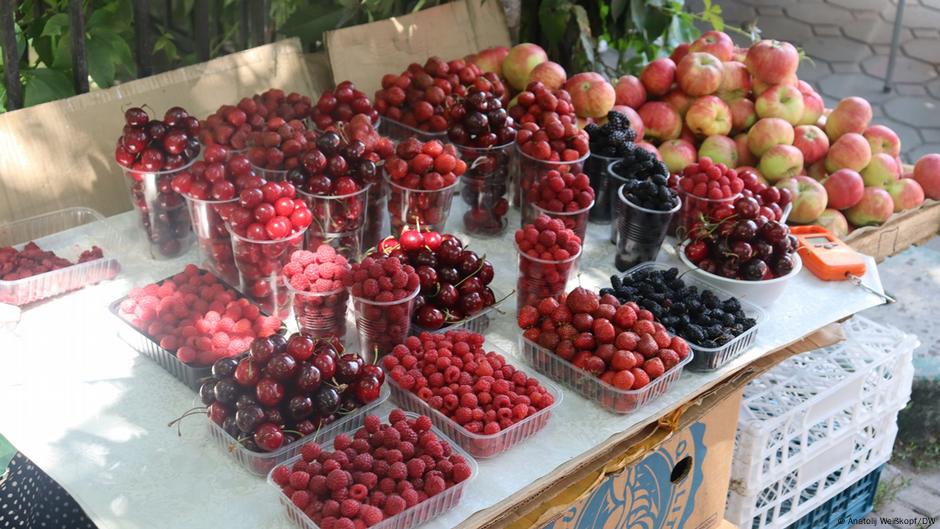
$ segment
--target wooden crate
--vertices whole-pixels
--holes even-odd
[[[860,228],[850,233],[844,241],[860,252],[872,256],[879,262],[885,258],[898,253],[912,245],[923,242],[937,234],[940,229],[940,201],[928,200],[920,208],[906,211],[893,215],[884,225]]]

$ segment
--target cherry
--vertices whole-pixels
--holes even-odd
[[[250,387],[255,385],[261,377],[261,371],[250,358],[246,357],[239,361],[238,365],[234,373],[234,379],[240,386]]]
[[[483,264],[479,271],[477,275],[481,281],[485,285],[489,285],[494,278],[494,274],[495,274],[493,266],[490,262],[484,260]]]
[[[367,364],[361,367],[360,373],[361,377],[373,377],[377,379],[381,385],[385,380],[385,373],[383,369],[377,365],[373,364]]]
[[[314,405],[312,400],[310,397],[303,395],[296,395],[289,400],[288,405],[288,411],[293,419],[296,421],[300,421],[305,419],[314,413]]]
[[[270,338],[256,338],[252,343],[250,347],[249,356],[256,365],[263,366],[274,356],[275,350],[275,346],[273,340]]]
[[[458,270],[462,277],[467,277],[477,272],[481,264],[481,259],[473,252],[466,250],[461,252],[459,260],[457,264],[458,266]]]
[[[334,350],[332,355],[326,351],[321,351],[314,356],[313,365],[319,370],[321,375],[324,380],[329,380],[333,378],[336,372],[337,366],[336,355]]]
[[[264,377],[259,380],[256,386],[256,395],[259,402],[265,406],[273,407],[279,404],[284,397],[285,393],[284,386],[277,381],[271,378]]]
[[[336,372],[335,377],[337,381],[343,384],[349,384],[354,382],[359,376],[360,365],[353,356],[348,354],[342,356],[336,364]]]
[[[441,234],[433,231],[423,233],[423,237],[424,245],[428,247],[432,252],[436,252],[440,247],[443,240]]]
[[[214,402],[208,406],[207,413],[210,420],[220,426],[221,426],[225,419],[229,413],[227,408],[221,402]]]
[[[459,294],[457,289],[453,284],[447,283],[441,283],[440,290],[435,297],[441,306],[446,308],[455,306],[459,298]]]
[[[215,401],[214,388],[216,381],[215,379],[208,379],[200,385],[199,392],[200,399],[203,404],[207,406],[211,404]]]
[[[445,236],[438,250],[438,258],[440,263],[444,265],[454,266],[457,265],[460,260],[463,248],[459,240],[451,236]]]
[[[473,292],[464,295],[460,300],[458,306],[463,313],[468,316],[480,311],[483,307],[483,300],[481,294],[478,292]]]
[[[284,441],[284,433],[277,425],[269,422],[270,423],[264,423],[257,427],[253,436],[254,443],[263,451],[271,452],[276,450],[281,447]]]
[[[211,370],[213,376],[217,378],[225,378],[233,376],[238,365],[238,360],[234,358],[222,358],[213,363]]]
[[[442,328],[445,322],[445,314],[439,309],[432,305],[425,305],[418,310],[415,317],[415,322],[423,328],[430,329],[432,330]]]
[[[272,378],[279,381],[285,381],[294,376],[298,370],[297,362],[293,357],[285,353],[278,353],[266,364],[266,374]]]
[[[302,362],[299,367],[297,376],[295,382],[297,389],[305,393],[311,393],[318,389],[322,381],[321,372],[317,367],[310,363],[306,362]]]
[[[341,397],[338,391],[331,386],[323,385],[319,389],[313,398],[316,409],[322,415],[330,415],[337,412],[341,404]]]
[[[240,391],[233,379],[226,378],[218,381],[214,386],[213,390],[215,399],[218,403],[225,404],[229,404],[234,403],[237,398]]]
[[[373,376],[359,378],[355,385],[355,391],[356,397],[361,403],[366,404],[374,401],[378,399],[381,391],[381,382]]]
[[[299,362],[305,361],[311,357],[314,351],[315,344],[313,339],[305,334],[298,333],[291,336],[288,341],[287,351],[293,358]]]
[[[399,242],[403,250],[407,252],[416,251],[424,245],[424,237],[416,230],[407,229],[402,232],[399,238]]]
[[[149,120],[149,116],[146,111],[139,107],[131,107],[125,111],[124,115],[126,124],[133,127],[141,127],[147,124]]]
[[[236,424],[239,430],[244,433],[250,433],[254,431],[258,425],[262,423],[265,418],[265,414],[261,407],[256,405],[254,406],[249,406],[236,410],[235,417]]]

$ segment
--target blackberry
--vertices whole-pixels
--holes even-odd
[[[656,159],[654,155],[648,151],[631,143],[631,150],[614,168],[615,173],[626,179],[624,190],[626,196],[629,201],[643,208],[661,211],[667,211],[677,206],[679,201],[676,191],[668,186],[669,171],[664,163]]]
[[[632,128],[626,115],[615,111],[609,111],[607,117],[607,122],[602,125],[588,124],[584,129],[588,133],[591,152],[598,155],[613,158],[625,156],[631,148],[635,148],[633,142],[636,138],[636,131]]]

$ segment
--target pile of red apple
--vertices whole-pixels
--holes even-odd
[[[756,172],[761,180],[792,193],[793,208],[787,221],[802,224],[816,223],[830,228],[838,235],[847,235],[849,227],[882,224],[895,212],[918,207],[927,198],[940,198],[940,158],[926,157],[915,172],[905,175],[900,160],[900,141],[896,133],[886,126],[872,124],[872,108],[864,98],[846,97],[832,109],[825,109],[823,100],[810,84],[796,78],[800,52],[790,43],[764,39],[747,48],[737,48],[727,34],[710,30],[690,44],[679,45],[670,57],[653,60],[638,77],[624,76],[615,84],[616,103],[636,110],[643,123],[646,140],[657,144],[660,157],[674,173],[704,157],[732,168],[746,167]]]

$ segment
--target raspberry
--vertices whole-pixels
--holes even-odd
[[[407,504],[404,498],[401,496],[393,494],[387,497],[384,506],[384,514],[390,517],[400,513],[407,508]]]
[[[327,476],[327,486],[330,490],[334,491],[348,487],[348,477],[345,471],[337,469],[331,471]]]
[[[351,519],[343,517],[336,520],[332,526],[332,529],[356,529],[355,523]]]
[[[452,478],[455,483],[459,483],[469,479],[472,474],[470,466],[465,463],[454,463],[451,474]]]
[[[399,480],[404,479],[408,474],[408,470],[405,464],[399,461],[391,464],[389,468],[388,475],[391,479]]]
[[[407,462],[407,472],[409,477],[413,479],[422,477],[424,474],[426,465],[423,460],[419,459],[413,459]]]
[[[425,480],[425,482],[423,490],[430,496],[434,496],[443,492],[446,488],[446,483],[444,479],[438,475],[434,475]]]
[[[310,501],[310,496],[308,492],[304,490],[297,490],[291,494],[290,498],[292,503],[301,509],[306,508]]]
[[[279,485],[284,486],[288,485],[291,473],[291,469],[286,466],[280,466],[275,469],[272,475],[273,481]]]
[[[310,478],[310,474],[306,472],[302,471],[298,471],[290,474],[289,480],[290,486],[296,489],[306,489],[309,483]]]
[[[367,498],[369,489],[365,484],[357,483],[350,487],[349,492],[349,497],[353,500],[357,500],[361,502]]]
[[[352,499],[345,499],[340,504],[340,514],[345,517],[352,518],[356,516],[359,513],[361,505],[359,501]]]
[[[401,494],[402,499],[405,500],[407,507],[411,507],[417,504],[419,500],[419,496],[417,490],[413,489],[407,489],[409,490],[402,491]]]
[[[303,460],[309,463],[317,459],[321,452],[321,448],[319,444],[315,443],[308,443],[301,447],[300,452],[302,456]]]
[[[329,490],[327,486],[327,478],[321,474],[312,476],[308,485],[309,490],[313,493],[319,496],[323,495]]]
[[[423,415],[415,419],[414,430],[418,432],[425,432],[430,430],[432,425],[431,419],[427,416]]]
[[[364,505],[360,511],[360,518],[366,525],[368,527],[374,526],[382,522],[384,517],[382,511],[377,507],[370,505]]]
[[[368,432],[373,433],[377,432],[381,426],[381,421],[379,417],[374,415],[367,415],[364,420],[364,427]]]
[[[348,435],[344,434],[339,434],[334,440],[334,445],[333,443],[334,450],[344,450],[350,447],[352,443],[352,439]]]

